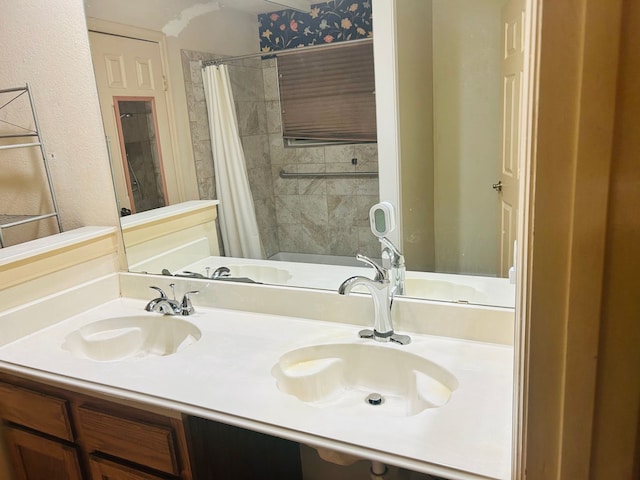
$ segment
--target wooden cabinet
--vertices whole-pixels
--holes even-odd
[[[15,385],[0,382],[0,412],[4,420],[25,427],[68,441],[74,441],[71,425],[69,409],[69,403],[66,399],[19,387]]]
[[[5,426],[5,433],[9,449],[9,454],[13,464],[17,480],[82,480],[79,458],[76,447],[67,443],[48,438],[17,428]]]
[[[127,466],[96,456],[92,455],[89,460],[91,478],[95,480],[166,480],[167,477],[162,477],[152,474],[143,472]]]
[[[146,466],[158,471],[175,475],[180,475],[179,461],[176,455],[174,428],[151,423],[140,419],[134,420],[120,417],[97,409],[83,406],[78,409],[78,424],[81,431],[84,444],[89,451],[95,451],[126,460],[133,463]]]
[[[174,413],[161,414],[21,378],[0,373],[0,415],[17,480],[256,480],[302,480],[302,472],[299,445],[295,442],[196,417],[183,417]]]
[[[19,480],[192,480],[185,432],[181,417],[167,416],[6,375],[0,375],[0,415],[5,425],[4,429],[11,460]]]

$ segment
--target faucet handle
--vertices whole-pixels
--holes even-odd
[[[150,286],[149,288],[153,289],[159,292],[161,300],[162,299],[166,299],[168,298],[165,293],[160,287],[154,286]]]
[[[194,295],[199,293],[199,291],[189,291],[184,294],[181,304],[181,315],[190,315],[196,312],[195,311],[190,298],[190,295]]]
[[[388,279],[388,274],[386,270],[380,266],[374,261],[368,257],[364,255],[358,253],[356,256],[356,260],[367,264],[373,268],[376,272],[374,280],[380,282]]]
[[[151,312],[156,311],[159,304],[165,301],[169,301],[164,291],[160,288],[156,286],[150,286],[150,288],[155,290],[159,292],[160,296],[159,298],[155,298],[149,301],[145,307],[145,310]]]

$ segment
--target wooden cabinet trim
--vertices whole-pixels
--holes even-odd
[[[160,476],[141,471],[129,466],[118,463],[96,455],[91,455],[89,459],[89,464],[92,480],[166,480],[170,478],[166,476]]]
[[[142,421],[138,419],[130,419],[115,415],[84,405],[77,408],[77,421],[83,444],[89,453],[100,452],[160,471],[176,475],[181,472],[177,461],[175,436],[172,428]]]
[[[86,431],[79,426],[80,409],[86,409],[104,413],[109,418],[118,419],[130,428],[141,428],[137,431],[152,432],[154,450],[158,444],[157,452],[168,452],[168,457],[159,462],[150,464],[138,456],[133,460],[130,455],[120,455],[105,451],[108,456],[120,457],[126,463],[139,464],[150,471],[163,472],[172,475],[166,477],[183,480],[192,480],[190,457],[187,444],[185,427],[180,412],[159,410],[156,406],[146,409],[143,403],[125,401],[107,398],[84,389],[80,392],[69,390],[65,387],[0,371],[0,386],[6,389],[0,391],[0,418],[24,427],[28,430],[35,430],[35,434],[42,432],[44,437],[50,436],[76,443],[81,466],[86,468],[88,474],[90,455],[97,450],[86,441]],[[21,417],[28,418],[40,415],[47,419],[64,418],[68,435],[63,435],[50,429],[23,419],[19,421],[5,406],[5,392],[27,392],[39,400],[55,399],[47,409],[37,408],[27,408]],[[144,441],[149,444],[146,435],[142,441],[135,442],[137,447]],[[126,439],[124,435],[117,440]],[[55,408],[50,410],[52,404]]]
[[[0,383],[0,415],[6,420],[47,434],[68,441],[74,441],[74,436],[69,411],[69,404],[68,400],[6,383]]]
[[[8,440],[8,449],[10,458],[14,468],[15,473],[18,477],[18,480],[29,480],[27,471],[34,471],[34,465],[25,465],[26,460],[24,455],[26,451],[30,450],[37,453],[42,458],[47,457],[64,465],[64,472],[57,472],[59,476],[55,476],[55,472],[51,472],[50,478],[63,478],[60,473],[64,473],[67,480],[83,480],[77,449],[75,446],[48,438],[43,437],[16,427],[8,426],[4,426],[5,434]],[[38,478],[44,478],[40,474]]]

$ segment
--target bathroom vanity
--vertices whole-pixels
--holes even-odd
[[[0,313],[0,414],[14,463],[28,472],[41,468],[71,472],[59,478],[135,479],[246,478],[301,478],[299,445],[309,445],[341,465],[364,459],[455,480],[510,479],[512,402],[513,310],[401,299],[394,302],[395,330],[412,337],[407,346],[358,338],[360,329],[371,326],[373,310],[368,294],[341,296],[334,292],[115,272],[82,281],[45,296],[34,294],[31,282],[68,277],[70,266],[47,270],[46,265],[69,252],[70,241],[63,241],[49,253],[40,250],[28,263],[40,276],[24,281],[18,279],[26,257],[18,255],[4,264],[13,286],[2,291],[23,300]],[[177,295],[198,289],[193,315],[177,317],[145,311],[145,306],[157,294],[150,285],[170,292],[169,283],[174,281]],[[384,401],[368,401],[377,392]],[[84,234],[82,243],[87,250],[91,244]],[[251,469],[260,464],[260,475]]]

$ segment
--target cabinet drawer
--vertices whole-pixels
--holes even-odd
[[[77,409],[78,416],[77,420],[83,442],[89,452],[100,452],[123,459],[163,472],[178,475],[180,471],[176,455],[175,435],[172,428],[135,420],[131,420],[112,415],[86,406],[82,406]]]
[[[76,447],[63,442],[40,436],[20,429],[6,426],[7,447],[18,480],[36,480],[40,479],[53,480],[82,480],[80,465]]]
[[[89,461],[92,480],[165,480],[169,477],[161,477],[134,469],[128,466],[121,465],[115,462],[102,458],[98,456],[92,455]]]
[[[5,420],[45,433],[64,440],[73,441],[73,433],[69,413],[68,401],[64,399],[4,383],[0,383],[0,414]]]

